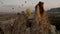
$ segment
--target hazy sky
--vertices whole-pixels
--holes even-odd
[[[22,7],[33,7],[40,1],[44,2],[45,4],[44,5],[46,9],[57,7],[60,7],[60,0],[0,0],[0,6],[2,4],[3,5],[7,4],[8,5],[18,5]]]

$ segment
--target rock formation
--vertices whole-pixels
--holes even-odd
[[[12,34],[29,34],[29,29],[26,24],[27,24],[27,17],[26,19],[25,15],[21,14],[22,15],[19,15],[14,23],[13,28]]]
[[[50,24],[47,16],[45,12],[43,7],[44,5],[44,3],[42,2],[40,2],[36,5],[35,10],[35,23],[33,23],[33,26],[31,28],[31,34],[55,34],[55,29],[53,27],[54,31],[52,33],[52,29],[53,25],[51,28],[51,24]]]
[[[11,22],[15,21],[14,22],[12,26],[10,26],[12,25],[8,23],[6,24],[0,25],[0,27],[4,30],[2,30],[4,34],[56,34],[55,30],[55,26],[51,25],[48,19],[48,17],[45,12],[44,9],[43,5],[44,7],[44,3],[42,2],[40,2],[36,5],[35,10],[35,16],[32,18],[31,14],[32,16],[31,11],[30,13],[28,9],[28,14],[30,14],[28,17],[23,11],[20,15],[18,12],[18,15],[15,20],[12,21],[11,19]]]

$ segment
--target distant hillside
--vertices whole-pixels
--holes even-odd
[[[52,11],[55,12],[60,12],[60,7],[58,8],[53,8],[47,11],[52,12]]]
[[[57,29],[60,29],[60,8],[53,8],[49,10],[48,9],[47,14],[48,15],[50,22],[51,20],[51,23],[57,26]]]

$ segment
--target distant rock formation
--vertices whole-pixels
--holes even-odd
[[[57,30],[60,30],[60,7],[56,8],[53,8],[49,10],[46,11],[47,14],[51,23],[52,24],[56,26]]]

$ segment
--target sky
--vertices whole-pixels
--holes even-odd
[[[60,0],[0,0],[0,5],[19,5],[21,7],[35,7],[36,4],[40,1],[44,2],[44,8],[47,9],[53,8],[60,7]]]

